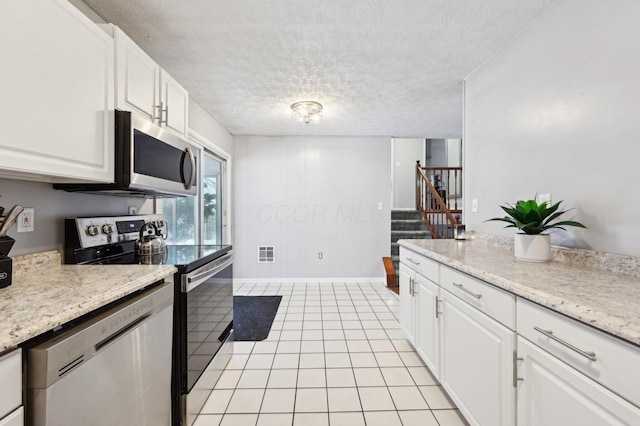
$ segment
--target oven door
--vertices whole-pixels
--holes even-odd
[[[219,258],[188,274],[181,275],[181,283],[180,302],[177,335],[179,349],[177,355],[180,360],[180,400],[181,425],[190,425],[206,400],[207,396],[230,358],[232,350],[233,291],[232,252],[229,252]]]

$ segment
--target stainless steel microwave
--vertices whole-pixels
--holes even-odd
[[[83,192],[115,195],[153,197],[171,197],[193,195],[197,195],[197,163],[199,156],[199,149],[185,140],[154,124],[130,112],[115,110],[115,168],[114,183],[106,184],[85,183],[69,184],[54,184],[54,188],[72,192]]]

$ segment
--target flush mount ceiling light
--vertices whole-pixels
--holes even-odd
[[[306,123],[306,124],[319,121],[322,117],[322,113],[323,107],[320,103],[313,101],[301,101],[295,103],[290,106],[292,110],[292,115],[300,121]]]

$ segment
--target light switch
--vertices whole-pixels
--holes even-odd
[[[478,212],[478,199],[472,199],[472,212]]]

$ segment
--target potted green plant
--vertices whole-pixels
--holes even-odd
[[[557,221],[559,217],[568,211],[559,210],[562,200],[550,206],[545,202],[538,204],[535,199],[517,201],[515,205],[500,206],[509,216],[493,218],[486,221],[500,221],[509,223],[504,228],[517,228],[520,232],[514,236],[514,253],[517,259],[535,262],[545,262],[551,260],[550,235],[542,233],[552,229],[567,230],[563,227],[570,226],[587,228],[579,222],[569,220]]]

